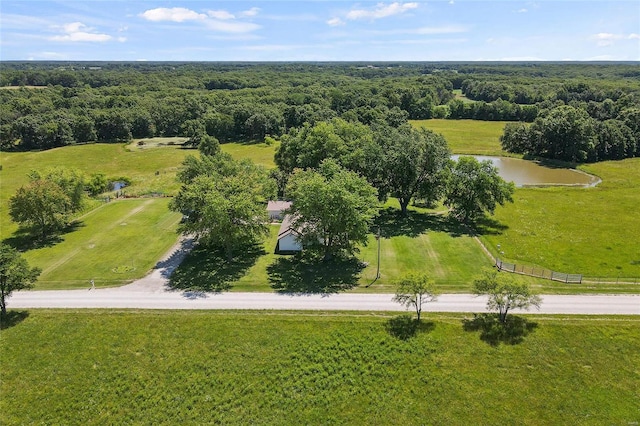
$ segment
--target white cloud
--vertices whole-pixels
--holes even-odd
[[[529,11],[527,10],[529,9],[523,8],[516,11],[518,13],[526,13]]]
[[[640,39],[640,34],[632,33],[633,34],[629,34],[627,38],[631,40],[632,39]]]
[[[406,12],[410,10],[418,7],[418,3],[414,2],[408,3],[403,3],[395,2],[388,5],[379,2],[374,9],[353,9],[347,13],[346,18],[350,20],[367,19],[373,20],[388,17]]]
[[[346,23],[337,17],[325,21],[330,26],[338,26],[343,25]]]
[[[253,17],[257,15],[260,10],[260,9],[256,7],[251,7],[253,8],[240,12],[239,15],[241,17]]]
[[[640,38],[637,34],[633,33],[628,35],[620,34],[609,33],[601,32],[603,33],[598,33],[591,36],[590,39],[596,41],[596,45],[599,47],[604,47],[612,45],[617,41],[625,39],[629,39]]]
[[[88,27],[84,24],[80,22],[74,22],[53,28],[58,28],[65,34],[49,37],[49,40],[63,42],[105,42],[111,40],[113,37],[107,34],[96,33],[93,28]]]
[[[205,25],[210,29],[216,31],[238,34],[236,33],[245,33],[257,30],[257,29],[262,28],[258,25],[253,23],[245,22],[234,21],[230,21],[208,20]]]
[[[118,40],[120,42],[126,42],[127,40],[127,38],[125,37],[118,37],[117,41]]]
[[[152,21],[170,21],[174,22],[195,21],[202,23],[210,30],[237,34],[238,33],[244,33],[254,31],[262,27],[258,25],[250,22],[243,22],[236,19],[235,15],[223,10],[210,10],[206,14],[198,13],[192,10],[184,8],[158,8],[148,10],[139,15],[143,18]],[[247,16],[254,15],[258,12],[259,8],[253,8],[238,15]]]
[[[215,19],[224,20],[235,19],[234,15],[226,11],[222,10],[212,10],[207,12],[208,16]]]
[[[182,22],[190,20],[202,20],[208,17],[204,14],[201,14],[189,9],[178,7],[172,8],[158,8],[145,11],[140,16],[147,20],[156,22],[163,21]]]

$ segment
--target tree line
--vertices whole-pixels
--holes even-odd
[[[610,160],[617,160],[640,156],[640,108],[634,107],[618,111],[613,103],[605,101],[594,119],[585,109],[568,105],[562,105],[544,112],[530,125],[522,123],[507,123],[500,139],[504,150],[511,152],[577,163]]]
[[[293,128],[338,118],[369,125],[385,124],[397,127],[410,120],[437,118],[517,121],[532,122],[547,110],[567,104],[584,109],[594,118],[640,106],[640,85],[634,77],[633,67],[626,64],[599,65],[595,64],[568,65],[544,64],[473,65],[458,63],[274,63],[129,63],[5,62],[0,65],[0,139],[3,149],[43,149],[85,142],[120,142],[136,138],[184,136],[189,138],[201,130],[220,141],[263,140],[266,136],[279,137]],[[473,103],[454,98],[453,89],[460,89]]]

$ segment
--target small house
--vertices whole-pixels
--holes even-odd
[[[268,201],[267,208],[268,213],[271,220],[283,220],[284,216],[284,211],[291,206],[291,202],[287,201],[283,201],[277,200],[279,201]]]
[[[279,232],[275,252],[277,254],[293,254],[302,251],[303,247],[299,239],[301,233],[294,228],[293,229],[292,216],[290,215],[285,215],[282,222]]]

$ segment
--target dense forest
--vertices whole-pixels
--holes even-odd
[[[436,118],[514,121],[506,129],[502,139],[503,147],[509,151],[579,162],[640,156],[640,65],[636,63],[308,63],[47,62],[2,62],[0,66],[0,140],[2,150],[22,150],[45,149],[90,141],[113,142],[157,136],[185,136],[195,143],[206,135],[225,141],[263,140],[267,136],[278,138],[297,129],[338,118],[368,126],[383,125],[398,127],[410,120]]]

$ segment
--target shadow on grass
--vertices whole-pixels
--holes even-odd
[[[390,335],[400,340],[408,340],[413,337],[414,337],[420,332],[431,332],[435,327],[435,323],[431,322],[418,321],[416,318],[415,320],[411,314],[405,314],[404,315],[396,316],[386,321],[385,328]]]
[[[7,311],[6,315],[0,315],[0,330],[4,330],[17,325],[26,319],[29,315],[29,311]]]
[[[21,252],[48,247],[51,247],[63,241],[62,235],[73,232],[86,225],[82,222],[73,222],[57,232],[52,232],[44,238],[39,234],[39,230],[31,228],[24,228],[22,227],[15,231],[12,236],[2,241]]]
[[[475,228],[476,232],[480,235],[500,235],[504,233],[509,227],[503,224],[491,217],[484,216],[476,220],[475,224]]]
[[[371,232],[376,233],[379,227],[382,236],[386,238],[401,236],[416,237],[428,231],[445,232],[453,236],[469,235],[469,229],[455,219],[449,217],[449,215],[424,213],[409,210],[406,216],[402,216],[401,211],[393,207],[389,207],[381,210],[373,225]]]
[[[266,253],[261,245],[255,244],[238,251],[235,257],[229,263],[223,249],[215,247],[209,247],[198,245],[193,249],[171,275],[168,285],[169,289],[187,291],[196,295],[200,292],[220,292],[230,289],[233,282],[242,277],[250,267],[254,265],[258,258]]]
[[[336,258],[326,261],[300,255],[292,257],[283,257],[279,258],[267,268],[268,278],[273,289],[283,293],[334,293],[350,289],[358,285],[359,274],[364,269],[364,265],[356,258]]]
[[[538,324],[530,321],[525,318],[513,315],[508,316],[504,324],[500,322],[497,314],[492,314],[487,313],[483,314],[474,314],[473,319],[463,319],[463,328],[465,331],[472,332],[480,331],[480,339],[492,346],[497,346],[501,343],[511,345],[515,345],[523,342],[524,338],[538,327]]]

